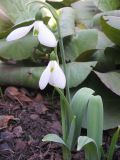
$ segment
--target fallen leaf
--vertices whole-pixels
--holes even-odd
[[[20,94],[16,97],[20,100],[18,101],[25,102],[32,102],[32,99],[31,99],[27,96],[22,93]]]
[[[38,93],[36,97],[35,96],[34,101],[39,102],[43,100],[43,99],[42,95]]]
[[[20,102],[32,102],[32,99],[27,96],[26,95],[27,90],[26,92],[24,91],[23,90],[23,89],[19,91],[17,88],[13,87],[9,87],[7,88],[6,88],[5,92],[5,96],[6,96],[13,100],[16,100]]]
[[[13,87],[9,87],[5,89],[5,96],[9,97],[10,99],[14,100],[17,95],[19,95],[19,92],[17,88]]]
[[[14,116],[9,115],[11,116],[7,115],[0,115],[0,129],[7,128],[9,120],[14,120],[15,119]]]

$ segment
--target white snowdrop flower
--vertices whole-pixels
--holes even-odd
[[[13,41],[21,38],[25,36],[29,33],[32,28],[33,28],[33,34],[34,36],[38,36],[38,39],[41,44],[48,47],[56,47],[57,45],[57,41],[54,35],[51,31],[43,22],[44,21],[35,21],[34,23],[28,26],[21,27],[16,29],[13,31],[8,35],[6,40],[9,41]]]
[[[42,91],[45,87],[46,87],[48,83],[53,86],[56,87],[63,89],[64,89],[66,84],[66,80],[63,70],[62,70],[57,62],[58,61],[52,60],[48,63],[48,65],[44,71],[43,72],[40,78],[39,82],[39,86]]]

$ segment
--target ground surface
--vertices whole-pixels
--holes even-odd
[[[43,143],[42,140],[43,136],[49,133],[55,133],[60,135],[61,133],[60,116],[60,112],[59,99],[54,97],[53,102],[46,92],[43,97],[39,91],[29,91],[22,88],[18,89],[14,87],[9,87],[5,89],[3,95],[1,91],[0,108],[0,160],[62,160],[61,153],[61,146],[57,144],[53,143]],[[110,141],[113,134],[114,130],[104,132],[104,147],[106,151],[109,146]],[[84,160],[84,152],[78,153],[73,151],[73,160]],[[120,160],[120,153],[119,148],[114,156],[114,160]]]

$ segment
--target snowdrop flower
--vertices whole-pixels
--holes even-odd
[[[25,36],[29,33],[32,28],[33,28],[33,34],[34,36],[38,36],[38,39],[41,44],[49,47],[56,47],[57,45],[57,41],[54,35],[43,22],[44,21],[35,21],[34,23],[28,26],[18,28],[13,31],[8,35],[6,40],[9,41],[13,41],[21,38]]]
[[[52,60],[48,63],[48,66],[46,68],[43,72],[40,78],[39,82],[39,86],[42,91],[45,87],[46,87],[48,83],[53,86],[56,87],[63,89],[65,88],[66,83],[66,79],[64,73],[57,62],[58,61]]]

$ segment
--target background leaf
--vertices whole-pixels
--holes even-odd
[[[60,19],[59,17],[60,21],[60,24],[62,36],[63,37],[69,36],[74,34],[75,30],[75,19],[74,10],[70,7],[66,7],[62,8],[58,11],[60,11]]]
[[[6,41],[6,39],[1,39],[0,42],[0,57],[4,59],[11,60],[23,60],[28,58],[31,57],[34,49],[34,46],[35,48],[38,44],[39,43],[37,37],[35,37],[31,34],[29,34],[23,38],[20,39],[15,41],[9,42]]]
[[[91,72],[94,66],[95,67],[97,63],[98,62],[85,62],[87,63],[79,62],[71,62],[73,63],[68,63],[67,68],[67,74],[69,85],[70,88],[75,87],[82,83],[87,77]]]
[[[120,8],[120,1],[118,0],[93,0],[94,4],[102,11],[106,11],[118,9]]]
[[[98,39],[98,35],[96,30],[92,29],[83,29],[85,30],[80,30],[80,31],[75,33],[75,35],[73,35],[70,41],[66,46],[65,49],[66,56],[67,58],[65,59],[70,60],[72,61],[76,59],[82,60],[86,58],[87,55],[87,58],[91,56],[91,52],[92,54],[94,49],[95,51]]]
[[[120,77],[120,71],[116,70],[118,71],[114,71],[105,73],[96,72],[95,70],[95,73],[106,86],[107,87],[112,91],[118,95],[120,96],[120,83],[119,85]]]
[[[78,1],[74,3],[71,4],[71,5],[75,12],[76,18],[77,27],[78,26],[80,26],[80,24],[84,24],[85,27],[90,28],[93,26],[93,16],[98,12],[97,8],[93,3],[93,2],[89,0],[84,0],[86,1]]]
[[[115,16],[104,16],[101,18],[101,22],[102,28],[104,32],[110,40],[117,44],[118,45],[120,45],[120,38],[119,33],[120,35],[120,18]]]

